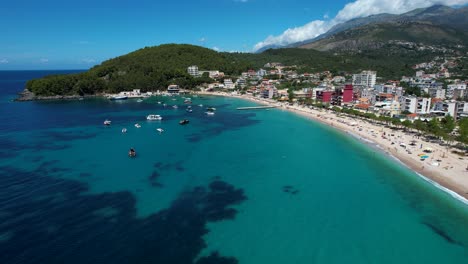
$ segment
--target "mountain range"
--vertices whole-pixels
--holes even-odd
[[[337,24],[325,33],[315,38],[288,45],[287,48],[295,48],[314,49],[322,51],[327,51],[344,50],[355,51],[363,49],[374,49],[379,48],[392,41],[399,41],[419,43],[427,45],[431,45],[454,46],[458,45],[467,46],[468,42],[468,7],[458,8],[453,8],[440,5],[436,5],[431,7],[418,9],[400,15],[390,14],[381,14],[360,18],[356,18],[343,23]],[[264,49],[273,48],[280,48],[271,46]]]

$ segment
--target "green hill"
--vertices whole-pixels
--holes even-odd
[[[194,78],[187,73],[186,68],[191,65],[198,65],[200,70],[221,70],[227,75],[238,75],[243,71],[260,68],[268,62],[279,62],[285,65],[296,65],[299,72],[316,72],[328,70],[336,74],[342,74],[342,72],[357,72],[370,69],[377,71],[379,76],[388,79],[395,79],[405,75],[412,75],[415,71],[410,67],[415,64],[432,60],[436,56],[445,56],[442,52],[437,52],[430,50],[421,50],[389,44],[385,44],[378,49],[369,49],[358,52],[331,52],[294,48],[267,50],[261,53],[221,53],[205,48],[189,45],[166,44],[154,47],[147,47],[113,59],[108,60],[84,73],[67,75],[58,75],[27,81],[26,88],[37,96],[74,95],[97,94],[105,92],[114,93],[126,90],[140,89],[144,92],[148,91],[165,90],[169,84],[177,84],[184,88],[192,88],[200,84],[214,81],[207,77]]]
[[[170,84],[178,84],[182,87],[187,88],[192,87],[199,83],[208,80],[201,78],[194,78],[187,73],[187,67],[191,65],[197,65],[200,70],[219,70],[228,75],[237,74],[250,68],[250,64],[246,61],[233,60],[233,58],[206,48],[183,44],[167,44],[154,47],[148,47],[108,60],[84,73],[68,75],[49,76],[41,79],[28,81],[25,87],[36,95],[42,96],[88,94],[93,94],[103,92],[117,92],[134,89],[140,89],[144,91],[154,91],[164,89]]]

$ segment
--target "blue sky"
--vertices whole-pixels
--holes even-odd
[[[187,1],[177,0],[165,1],[82,0],[78,1],[56,0],[7,0],[2,2],[0,9],[0,70],[25,69],[86,69],[107,59],[122,55],[140,48],[167,43],[186,43],[198,45],[217,50],[249,52],[260,46],[273,43],[285,44],[297,39],[316,35],[325,31],[335,23],[356,15],[363,15],[383,11],[374,7],[382,1],[372,0],[335,0],[325,1],[303,0],[212,0]],[[445,2],[441,0],[393,0],[409,8],[419,3],[436,2]],[[386,9],[394,10],[405,10],[400,7],[392,5]],[[444,0],[450,2],[465,2],[468,0]],[[371,11],[362,12],[353,10],[363,10],[363,6]]]

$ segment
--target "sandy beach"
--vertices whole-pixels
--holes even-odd
[[[286,103],[282,103],[266,99],[260,99],[245,95],[234,95],[226,93],[214,92],[198,93],[200,94],[213,95],[234,97],[252,101],[262,104],[275,106],[279,109],[287,110],[330,126],[357,137],[364,141],[368,141],[373,142],[376,146],[389,155],[395,157],[411,169],[428,180],[433,181],[435,185],[448,192],[458,199],[468,204],[468,170],[466,170],[468,163],[468,156],[462,157],[452,153],[447,147],[434,143],[424,141],[422,137],[418,138],[415,133],[404,132],[401,130],[393,130],[387,127],[369,122],[369,121],[337,114],[329,110],[321,109],[311,109],[307,107],[297,106],[290,106]],[[420,159],[423,155],[428,156],[424,159]]]

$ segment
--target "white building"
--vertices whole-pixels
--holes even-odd
[[[411,113],[423,114],[427,114],[430,113],[431,99],[429,98],[406,97],[401,97],[400,101],[401,107],[401,111],[407,111]]]
[[[187,71],[191,76],[198,77],[200,76],[198,68],[198,66],[194,65],[190,66],[187,69]]]
[[[235,87],[234,82],[233,84],[232,79],[224,79],[224,88],[229,89],[234,89]]]
[[[370,87],[374,87],[374,86],[376,82],[376,72],[374,71],[364,71],[359,74],[353,74],[353,77],[352,84],[358,86]]]

